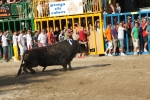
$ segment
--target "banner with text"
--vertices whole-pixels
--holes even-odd
[[[58,16],[67,15],[78,14],[82,14],[83,12],[83,7],[82,0],[69,0],[71,1],[67,1],[55,2],[49,3],[50,15],[51,16]]]
[[[4,4],[0,5],[0,16],[1,18],[4,17],[2,18],[9,17],[11,16],[10,4]]]

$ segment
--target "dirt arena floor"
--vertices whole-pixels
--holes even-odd
[[[41,72],[42,67],[33,68],[36,70],[36,74],[24,74],[19,77],[15,77],[19,68],[20,63],[11,62],[7,63],[0,63],[0,100],[150,100],[150,55],[141,55],[137,56],[115,57],[104,57],[92,56],[84,58],[74,58],[72,64],[73,70],[64,72],[59,70],[63,68],[60,66],[48,66],[45,72]]]

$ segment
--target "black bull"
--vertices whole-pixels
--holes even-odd
[[[21,74],[22,70],[23,67],[23,71],[26,73],[28,72],[27,69],[33,74],[36,72],[31,68],[35,67],[39,66],[37,65],[44,67],[43,70],[44,71],[47,66],[56,65],[61,65],[63,66],[63,70],[65,70],[67,69],[67,65],[68,65],[70,70],[72,69],[71,66],[71,62],[77,53],[84,52],[88,51],[87,50],[86,47],[82,46],[86,43],[82,43],[79,41],[73,41],[69,43],[66,39],[65,41],[49,46],[45,47],[36,48],[29,50],[26,51],[23,56],[22,62],[20,68],[18,72],[18,77]]]

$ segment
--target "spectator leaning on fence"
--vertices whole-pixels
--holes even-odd
[[[108,46],[105,52],[105,54],[106,56],[108,51],[108,56],[112,56],[111,53],[112,48],[113,50],[112,39],[111,26],[109,25],[107,25],[107,28],[104,33],[104,36],[106,39]]]
[[[126,24],[124,29],[123,24],[122,22],[119,23],[118,32],[118,38],[120,47],[119,47],[121,55],[121,56],[125,56],[124,51],[124,30],[126,30]]]
[[[135,25],[132,30],[131,34],[133,42],[134,48],[134,55],[138,55],[137,51],[139,44],[139,32],[138,23],[135,23]]]

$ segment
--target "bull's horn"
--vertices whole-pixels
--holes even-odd
[[[79,44],[86,44],[88,42],[83,42],[79,41]]]

